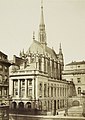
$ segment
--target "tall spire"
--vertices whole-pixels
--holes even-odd
[[[59,51],[59,57],[58,55],[61,66],[61,70],[65,69],[64,68],[64,60],[62,51],[61,44],[60,42]]]
[[[39,41],[42,45],[46,45],[46,37],[45,26],[44,21],[43,8],[43,0],[41,0],[41,16],[39,28]]]
[[[41,0],[41,19],[40,24],[43,25],[44,25],[44,20],[43,9],[43,0]]]

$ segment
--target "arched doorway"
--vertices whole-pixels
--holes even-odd
[[[14,109],[18,108],[17,107],[17,103],[16,102],[12,102],[11,104],[11,108]]]
[[[72,102],[72,106],[79,106],[80,105],[79,101],[75,100]]]
[[[19,108],[21,109],[24,108],[24,103],[23,102],[19,102],[18,107]]]
[[[26,108],[30,109],[31,107],[31,102],[27,102],[26,104]]]

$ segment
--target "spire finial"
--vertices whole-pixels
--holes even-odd
[[[60,43],[60,50],[61,48],[61,41]]]
[[[59,53],[62,53],[61,42],[59,48]]]
[[[33,30],[33,40],[35,40],[35,32]]]
[[[24,47],[23,49],[23,55],[24,53]]]
[[[18,56],[22,57],[22,53],[20,49],[20,55]]]

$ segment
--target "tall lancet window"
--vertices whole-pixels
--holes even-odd
[[[41,72],[41,58],[39,58],[39,69]]]
[[[44,57],[44,72],[46,72],[46,59]]]

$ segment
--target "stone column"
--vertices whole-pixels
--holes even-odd
[[[83,110],[82,114],[85,118],[85,91],[84,91],[80,94],[82,94],[83,103],[82,106]]]
[[[27,98],[27,79],[25,79],[25,98]]]
[[[13,93],[14,89],[13,80],[11,79],[8,80],[10,81],[9,88],[9,95],[13,96],[14,95],[14,91]]]
[[[33,101],[35,98],[35,79],[34,77],[32,84],[32,91]]]
[[[29,53],[28,58],[29,65],[31,62],[31,55]]]
[[[18,78],[18,97],[22,96],[21,95],[21,91],[20,84],[20,80]]]
[[[38,78],[36,78],[35,83],[35,89],[36,87],[35,91],[36,89],[36,94],[35,98],[38,99]]]
[[[51,84],[49,84],[49,97],[51,97]]]

